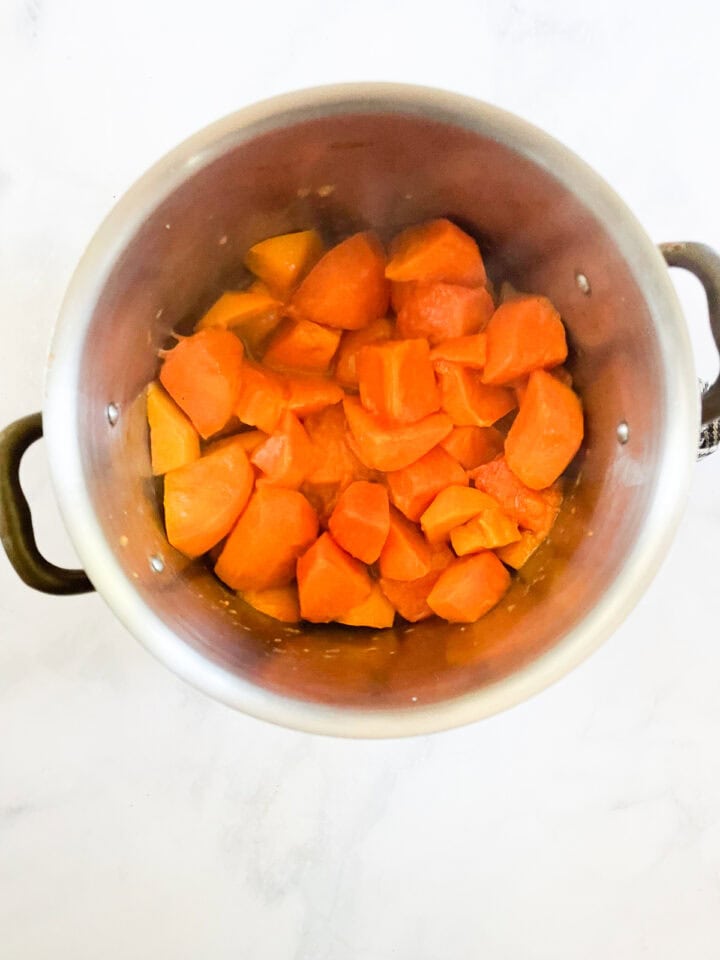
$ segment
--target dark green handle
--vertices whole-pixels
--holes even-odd
[[[712,335],[717,348],[720,354],[720,257],[712,248],[700,243],[690,242],[662,243],[660,249],[668,265],[683,268],[694,274],[702,283],[707,297],[709,318]],[[702,425],[701,454],[710,452],[717,447],[720,440],[720,376],[711,384],[702,395]]]
[[[31,587],[42,592],[55,595],[68,595],[90,592],[95,589],[83,570],[62,569],[47,560],[40,553],[35,540],[30,509],[20,484],[19,475],[21,460],[27,449],[43,435],[41,414],[37,413],[18,420],[0,433],[0,538],[10,561],[22,580]]]

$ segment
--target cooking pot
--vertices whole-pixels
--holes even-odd
[[[97,589],[121,621],[159,660],[206,693],[251,715],[303,730],[337,735],[383,737],[432,732],[476,720],[519,702],[563,675],[596,648],[629,612],[651,580],[667,549],[685,505],[701,425],[705,450],[717,442],[720,382],[700,397],[687,332],[665,262],[696,273],[706,288],[715,340],[720,342],[720,259],[704,245],[678,243],[657,249],[613,191],[575,155],[541,131],[491,106],[451,93],[406,85],[361,84],[327,87],[286,95],[242,110],[188,139],[147,172],[118,203],[90,242],[67,291],[49,354],[44,413],[21,420],[2,434],[2,541],[19,575],[32,587],[59,595]],[[404,225],[438,216],[448,216],[477,237],[492,277],[552,298],[570,331],[570,367],[586,412],[586,441],[568,476],[565,504],[551,536],[520,572],[502,603],[477,624],[457,625],[432,620],[382,631],[276,622],[253,610],[216,579],[203,561],[191,561],[170,548],[164,536],[156,483],[151,476],[143,393],[171,331],[189,326],[222,290],[243,282],[242,256],[249,245],[270,235],[316,226],[330,242],[371,226],[387,239]],[[44,430],[57,501],[85,572],[59,569],[39,556],[18,478],[21,454]]]

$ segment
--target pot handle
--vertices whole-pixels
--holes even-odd
[[[700,280],[706,293],[711,331],[720,356],[720,256],[712,249],[704,244],[692,242],[661,243],[660,249],[668,265],[684,268],[692,273]],[[714,382],[703,391],[701,413],[702,422],[698,455],[701,458],[714,452],[720,445],[720,374]]]
[[[37,413],[14,422],[0,433],[0,538],[10,561],[17,573],[27,585],[42,592],[55,595],[66,595],[90,592],[95,589],[83,570],[61,568],[46,560],[38,549],[34,534],[30,509],[20,484],[19,474],[22,457],[30,446],[43,436],[42,415]]]

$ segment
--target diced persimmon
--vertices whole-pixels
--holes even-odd
[[[273,335],[282,322],[282,317],[279,312],[276,316],[268,315],[262,318],[249,321],[241,326],[232,329],[242,341],[246,350],[246,354],[254,359],[260,359]]]
[[[156,380],[148,384],[146,401],[149,430],[152,471],[154,475],[161,475],[195,460],[200,456],[200,444],[198,434],[192,423]]]
[[[379,629],[389,628],[393,625],[395,616],[395,609],[380,587],[378,583],[373,583],[369,596],[362,602],[338,618],[340,623],[352,626],[361,626]]]
[[[549,300],[542,296],[526,296],[508,301],[500,305],[491,318],[487,328],[487,357],[482,379],[487,383],[502,384],[527,374],[536,369],[554,367],[563,363],[567,356],[567,346],[564,326],[558,312]]]
[[[384,277],[385,255],[379,240],[373,233],[365,232],[353,235],[324,254],[307,275],[293,297],[290,310],[292,316],[330,327],[344,329],[359,329],[386,314],[389,300],[389,285]]]
[[[408,296],[415,285],[416,281],[410,281],[406,282],[392,282],[390,289],[390,302],[392,309],[396,315],[398,315]]]
[[[254,493],[230,534],[215,567],[216,575],[231,588],[239,591],[260,590],[285,586],[294,579],[297,559],[316,538],[318,527],[317,515],[307,500],[300,492],[265,484]]]
[[[455,426],[490,426],[516,407],[516,398],[513,391],[504,387],[488,385],[482,382],[480,373],[460,365],[442,360],[434,364],[440,388],[441,407],[450,417]]]
[[[475,517],[451,531],[450,540],[454,551],[459,556],[475,553],[488,549],[494,549],[518,541],[521,535],[516,523],[509,518],[496,505],[495,509],[483,511]]]
[[[257,317],[248,319],[239,325],[232,327],[234,333],[241,338],[247,352],[254,358],[260,358],[266,347],[269,338],[279,325],[283,317],[284,307],[271,293],[267,286],[261,280],[255,279],[247,289],[247,292],[272,298],[275,304],[275,308]]]
[[[243,367],[243,378],[234,410],[242,423],[258,427],[267,433],[272,433],[276,429],[287,403],[288,389],[286,381],[276,373],[258,364],[246,362]]]
[[[390,521],[388,497],[386,489],[379,484],[363,481],[357,481],[350,484],[341,494],[329,519],[329,530],[339,545],[353,556],[367,564],[374,563],[378,558],[388,536]]]
[[[487,493],[499,503],[504,513],[516,522],[521,528],[546,533],[552,526],[562,501],[562,493],[559,484],[541,492],[528,488],[509,468],[505,457],[500,457],[473,470],[470,475],[477,489]]]
[[[486,359],[486,336],[484,332],[447,339],[433,348],[430,355],[432,361],[443,360],[453,362],[474,369],[483,369]]]
[[[452,485],[467,485],[468,479],[464,470],[457,461],[440,446],[436,446],[418,460],[399,471],[392,471],[387,474],[386,479],[392,502],[409,520],[418,521],[423,513],[441,490]]]
[[[223,329],[243,327],[256,321],[271,320],[277,322],[283,305],[268,292],[247,289],[240,291],[230,291],[222,294],[196,325],[196,330],[218,327]]]
[[[522,530],[518,540],[496,549],[496,554],[502,562],[516,570],[521,569],[547,537],[547,533],[540,533],[530,530]]]
[[[439,444],[460,463],[464,469],[471,470],[493,459],[504,450],[504,435],[494,427],[458,426]]]
[[[451,622],[471,622],[480,618],[497,604],[509,588],[511,580],[508,571],[492,552],[488,551],[453,561],[441,574],[427,598],[428,605],[439,616]]]
[[[253,487],[254,475],[242,445],[235,440],[229,440],[219,449],[188,464],[166,473],[164,483],[164,513],[166,533],[170,544],[189,557],[197,557],[210,549],[228,533],[248,501]]]
[[[200,331],[182,340],[166,354],[160,373],[160,381],[173,399],[187,415],[201,436],[206,439],[223,428],[233,414],[242,378],[243,345],[235,335],[225,330],[212,328]]]
[[[343,404],[349,427],[359,459],[370,469],[385,471],[399,470],[418,459],[439,443],[452,430],[452,422],[446,414],[434,413],[414,423],[398,424],[368,412],[356,397],[346,397]]]
[[[364,407],[372,413],[401,422],[414,422],[436,411],[440,404],[439,395],[427,340],[421,339],[411,339],[372,344],[362,348],[358,354],[357,365],[360,398]]]
[[[340,619],[364,602],[371,594],[372,582],[364,565],[344,551],[328,533],[324,533],[297,560],[297,578],[301,615],[312,622],[327,622]]]
[[[323,252],[323,244],[320,236],[314,229],[289,233],[272,237],[254,244],[247,252],[244,262],[246,267],[266,284],[280,299],[286,299],[296,286],[320,258]]]
[[[517,399],[518,406],[520,406],[526,394],[529,380],[529,375],[508,382],[507,386],[511,387],[515,392]],[[569,371],[564,366],[559,366],[547,371],[548,373],[567,386],[572,388],[573,378]]]
[[[356,387],[358,383],[357,366],[357,357],[361,348],[372,343],[381,342],[391,338],[393,331],[393,324],[387,318],[381,318],[371,322],[365,327],[358,330],[344,332],[336,355],[335,370],[335,376],[339,383],[346,387]]]
[[[452,530],[465,523],[483,511],[497,507],[497,502],[490,496],[475,488],[457,485],[451,485],[441,490],[420,517],[420,524],[429,543],[436,543],[447,540]]]
[[[479,249],[473,238],[447,219],[441,218],[409,227],[396,236],[390,247],[390,258],[384,274],[392,281],[442,281],[472,287],[484,285],[487,276]]]
[[[262,294],[266,296],[272,296],[269,287],[263,281],[256,277],[247,288],[248,291],[259,294]]]
[[[438,283],[416,283],[403,297],[402,305],[397,316],[397,329],[400,336],[406,338],[425,337],[434,347],[446,340],[468,336],[482,331],[494,311],[494,302],[485,288],[470,288],[455,284]]]
[[[299,601],[295,584],[261,590],[249,590],[242,594],[242,598],[251,606],[260,612],[277,620],[288,623],[297,623],[300,619]]]
[[[251,463],[262,471],[267,482],[296,490],[312,470],[314,465],[315,452],[306,431],[295,415],[289,411],[284,411],[276,429],[252,454]]]
[[[341,334],[339,330],[330,329],[305,319],[286,319],[273,336],[263,357],[263,361],[270,366],[282,369],[313,372],[320,374],[327,372],[338,347]]]
[[[340,386],[332,380],[323,377],[305,376],[295,376],[287,379],[289,391],[286,408],[301,418],[338,403],[344,398],[344,392]]]
[[[168,541],[192,558],[206,552],[220,578],[258,611],[287,623],[333,621],[380,630],[393,626],[396,612],[412,623],[436,614],[454,623],[476,620],[494,606],[510,584],[506,566],[519,569],[549,534],[562,504],[561,474],[583,441],[583,414],[564,362],[568,349],[562,320],[546,296],[520,294],[504,283],[497,301],[475,240],[446,218],[408,227],[393,240],[389,262],[375,234],[357,233],[325,253],[314,229],[262,240],[248,251],[244,263],[256,276],[246,290],[225,292],[198,322],[196,332],[165,352],[158,381],[147,387],[147,408],[153,472],[165,476],[165,512]],[[378,583],[365,565],[377,563]],[[397,318],[386,318],[390,300]]]
[[[425,575],[430,570],[432,555],[431,548],[417,527],[399,512],[395,508],[391,508],[389,530],[387,537],[379,558],[379,569],[382,577],[397,580],[414,580]]]
[[[307,482],[316,486],[333,485],[343,490],[355,479],[368,479],[371,471],[361,463],[348,444],[348,425],[342,405],[337,404],[305,418],[304,425],[316,452],[314,468],[307,478]]]
[[[527,391],[528,380],[528,376],[516,378],[508,382],[505,386],[514,390],[516,397],[518,408],[521,404]]]
[[[245,431],[236,435],[237,440],[249,456],[267,439],[268,434],[261,430],[257,429]]]
[[[445,544],[431,545],[431,569],[423,576],[411,581],[396,580],[382,577],[379,582],[382,590],[401,617],[410,622],[417,622],[431,617],[434,613],[427,604],[427,597],[442,572],[455,557]]]
[[[573,390],[545,371],[536,369],[530,376],[527,391],[518,414],[509,431],[505,445],[505,456],[508,466],[525,485],[535,490],[545,489],[557,479],[577,453],[583,438],[583,414],[580,400]]]

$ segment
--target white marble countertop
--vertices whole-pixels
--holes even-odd
[[[8,960],[198,958],[285,960],[636,960],[716,960],[720,950],[720,625],[717,601],[720,560],[720,455],[698,465],[688,512],[664,568],[634,613],[597,655],[555,687],[509,713],[459,731],[399,742],[344,742],[287,732],[234,713],[185,686],[139,647],[96,596],[54,599],[29,592],[0,556],[0,955]],[[533,120],[580,153],[618,190],[656,240],[699,239],[720,248],[717,111],[720,20],[709,2],[470,2],[273,3],[247,6],[216,0],[201,3],[4,0],[0,16],[0,425],[40,407],[44,358],[53,320],[74,264],[102,216],[136,176],[176,142],[218,116],[267,95],[316,83],[360,79],[403,80],[441,86],[487,99]],[[54,505],[42,445],[34,447],[22,471],[45,551],[60,563],[74,560]],[[677,278],[704,374],[714,373],[702,298],[692,278]]]

